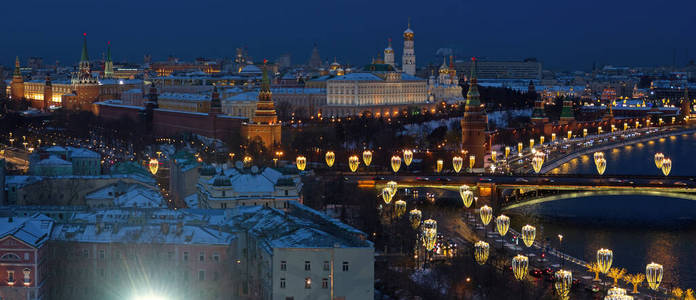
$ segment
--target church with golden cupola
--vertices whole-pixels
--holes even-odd
[[[449,66],[446,62],[446,57],[443,56],[443,62],[438,71],[438,76],[431,74],[428,81],[428,92],[430,101],[435,102],[443,102],[452,103],[463,102],[464,100],[462,93],[462,88],[459,84],[459,80],[454,65],[454,57],[450,56]]]
[[[407,29],[403,33],[404,44],[402,58],[402,71],[408,75],[415,76],[416,70],[416,59],[414,47],[414,31],[410,28],[411,23],[409,18]]]

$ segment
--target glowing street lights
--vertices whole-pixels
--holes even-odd
[[[151,158],[148,164],[149,170],[152,175],[156,175],[156,174],[158,171],[159,165],[159,161],[155,158]]]
[[[528,266],[529,264],[528,257],[522,255],[518,255],[512,258],[512,268],[514,275],[517,280],[521,281],[525,279],[527,275]]]
[[[349,157],[349,167],[351,171],[352,172],[356,172],[360,163],[359,157],[357,155],[353,155]]]
[[[480,265],[484,265],[486,262],[489,256],[490,247],[488,243],[484,241],[477,241],[474,245],[474,258],[476,262]]]
[[[373,154],[372,151],[368,150],[364,150],[362,154],[364,164],[369,167],[369,166],[371,163]]]
[[[536,233],[536,229],[535,227],[528,224],[524,226],[523,225],[521,232],[522,239],[526,247],[530,247],[533,245],[535,238]]]
[[[330,168],[334,165],[335,159],[335,153],[332,151],[327,151],[325,155],[325,160],[328,167]]]
[[[657,168],[660,169],[662,168],[662,165],[665,157],[663,153],[659,153],[659,152],[654,155],[654,162]]]
[[[383,199],[386,204],[388,204],[391,202],[393,193],[392,189],[388,187],[386,187],[382,189],[382,193],[381,194]]]
[[[492,208],[486,205],[485,205],[479,209],[479,212],[481,220],[484,226],[488,225],[490,223],[492,216]]]
[[[409,220],[413,229],[417,229],[420,226],[422,217],[422,213],[420,210],[416,209],[412,209],[409,213]]]
[[[668,176],[670,172],[672,167],[672,163],[671,159],[667,158],[665,158],[662,163],[662,165],[661,169],[664,175],[667,176]]]
[[[475,157],[474,155],[470,155],[469,158],[469,168],[473,173],[473,168],[475,164]]]
[[[396,193],[398,189],[398,183],[394,181],[390,181],[386,183],[386,187],[390,188],[391,190],[391,196],[393,197]]]
[[[539,152],[535,153],[531,163],[532,163],[533,171],[534,169],[535,173],[539,173],[541,170],[544,162],[545,156],[543,152]]]
[[[454,169],[456,173],[459,173],[461,170],[463,165],[463,161],[462,157],[458,156],[454,156],[452,160],[453,169]]]
[[[496,225],[496,228],[501,237],[504,237],[508,231],[510,223],[510,218],[506,216],[501,214],[500,216],[496,217],[495,221]]]
[[[461,185],[459,188],[459,193],[463,203],[466,208],[468,208],[472,205],[473,201],[473,193],[467,185]]]
[[[440,173],[442,171],[444,163],[442,159],[438,159],[436,162],[436,173]]]
[[[523,143],[522,142],[518,142],[517,146],[518,156],[522,156]]]
[[[510,152],[511,150],[509,146],[506,146],[505,149],[505,153],[504,157],[507,161]]]
[[[569,299],[569,295],[572,284],[572,272],[565,270],[560,270],[555,273],[555,281],[554,285],[557,295],[562,299]]]
[[[395,206],[395,211],[397,218],[400,217],[406,212],[407,206],[406,202],[403,200],[398,200],[394,202]]]
[[[494,163],[497,162],[497,151],[492,151],[491,154],[491,159]]]
[[[653,291],[657,291],[662,280],[663,274],[663,266],[659,264],[653,263],[646,265],[646,273],[645,271],[647,281],[649,286]]]
[[[613,260],[613,251],[611,250],[602,248],[597,251],[596,256],[597,264],[601,273],[606,274],[608,273],[611,267]]]

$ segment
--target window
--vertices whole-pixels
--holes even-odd
[[[327,289],[328,287],[328,278],[323,278],[322,281],[322,287],[323,289]]]
[[[199,281],[204,281],[205,279],[205,272],[204,270],[200,270],[199,273]]]
[[[82,254],[84,258],[88,258],[89,256],[89,250],[87,249],[83,249]]]
[[[285,278],[280,278],[280,288],[286,288],[286,282]]]
[[[29,258],[30,254],[27,252],[25,252],[24,255],[24,260],[29,260]]]
[[[100,251],[99,249],[99,258],[103,260],[104,258],[105,260],[105,250],[101,249]]]
[[[329,261],[324,261],[323,265],[323,269],[324,271],[328,271],[330,270],[330,266]]]
[[[312,278],[308,277],[306,278],[305,279],[305,288],[307,289],[311,289],[311,279]]]
[[[189,254],[188,252],[184,252],[183,260],[186,261],[188,261]]]
[[[199,260],[200,262],[204,262],[205,258],[205,256],[204,252],[199,252]]]
[[[172,251],[168,251],[167,256],[168,254],[168,260],[172,260],[174,256],[174,252]]]
[[[305,269],[306,271],[310,271],[311,270],[311,266],[310,261],[305,261]]]
[[[15,280],[14,273],[14,271],[7,271],[8,275],[8,281],[7,279],[9,285],[10,284],[14,284]]]
[[[342,269],[344,272],[349,271],[349,263],[346,261],[344,261],[342,265]]]
[[[281,263],[280,267],[281,271],[286,271],[287,269],[287,262],[285,261],[281,261]]]
[[[214,253],[213,256],[214,263],[215,261],[216,263],[219,262],[219,255],[218,253]]]
[[[29,285],[31,282],[31,269],[27,268],[26,267],[23,271],[23,275],[24,283],[25,285]]]

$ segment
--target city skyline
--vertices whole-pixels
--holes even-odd
[[[415,33],[416,53],[420,58],[418,68],[430,63],[439,64],[435,54],[439,48],[451,48],[457,56],[536,58],[544,63],[544,68],[555,70],[589,70],[593,64],[644,66],[672,65],[683,66],[695,56],[688,53],[696,44],[682,28],[692,27],[696,21],[688,15],[695,4],[686,2],[669,6],[653,7],[646,1],[627,3],[601,3],[602,10],[592,3],[572,4],[549,2],[536,4],[520,3],[505,3],[509,9],[501,10],[492,4],[443,2],[441,6],[415,2],[365,3],[307,3],[299,8],[285,3],[274,3],[270,9],[262,4],[205,2],[201,7],[186,10],[191,15],[183,16],[178,11],[185,2],[170,1],[166,7],[159,2],[141,4],[130,14],[144,22],[127,23],[128,15],[121,9],[135,4],[125,1],[100,7],[86,1],[75,1],[73,5],[52,7],[36,11],[38,20],[46,14],[61,15],[62,30],[58,33],[45,21],[23,22],[19,14],[12,14],[4,20],[11,25],[8,34],[0,39],[7,46],[0,50],[3,65],[11,66],[16,55],[43,57],[46,64],[59,60],[63,66],[77,63],[82,32],[87,32],[92,59],[99,59],[106,50],[106,41],[111,41],[114,60],[120,62],[141,63],[145,54],[151,54],[155,60],[165,60],[170,54],[187,61],[197,57],[233,57],[236,47],[246,47],[256,62],[266,58],[274,59],[285,53],[291,53],[293,64],[305,64],[308,60],[314,43],[318,44],[323,59],[330,62],[335,56],[340,62],[358,66],[366,64],[386,47],[388,38],[392,39],[397,57],[402,53],[402,33],[410,16]],[[30,9],[27,4],[9,3],[7,11],[25,11]],[[635,20],[653,20],[668,15],[671,22],[639,22]],[[568,16],[577,18],[578,22],[569,22]],[[261,15],[254,13],[263,10]]]

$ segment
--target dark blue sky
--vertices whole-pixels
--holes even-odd
[[[3,1],[0,23],[3,29],[0,39],[0,62],[9,66],[15,57],[43,56],[46,63],[59,59],[63,65],[79,60],[82,32],[88,32],[90,56],[99,58],[107,41],[112,40],[114,59],[118,61],[142,62],[143,53],[151,53],[155,59],[164,59],[170,54],[186,59],[202,56],[233,56],[235,47],[246,45],[254,59],[274,58],[283,53],[291,53],[293,63],[307,62],[314,41],[318,43],[322,57],[328,59],[337,56],[339,61],[359,65],[367,63],[385,47],[387,38],[392,36],[398,62],[401,54],[402,33],[406,26],[407,18],[412,17],[418,66],[435,61],[434,54],[438,48],[451,47],[461,56],[518,57],[537,57],[549,68],[560,70],[572,68],[589,69],[595,60],[600,64],[631,65],[672,64],[673,49],[677,49],[677,64],[685,64],[687,48],[691,59],[696,57],[696,1],[642,0],[565,1],[561,0],[518,1],[488,0],[473,1],[373,0],[244,1],[236,0],[141,0],[91,1],[77,0],[25,0],[21,1]]]

